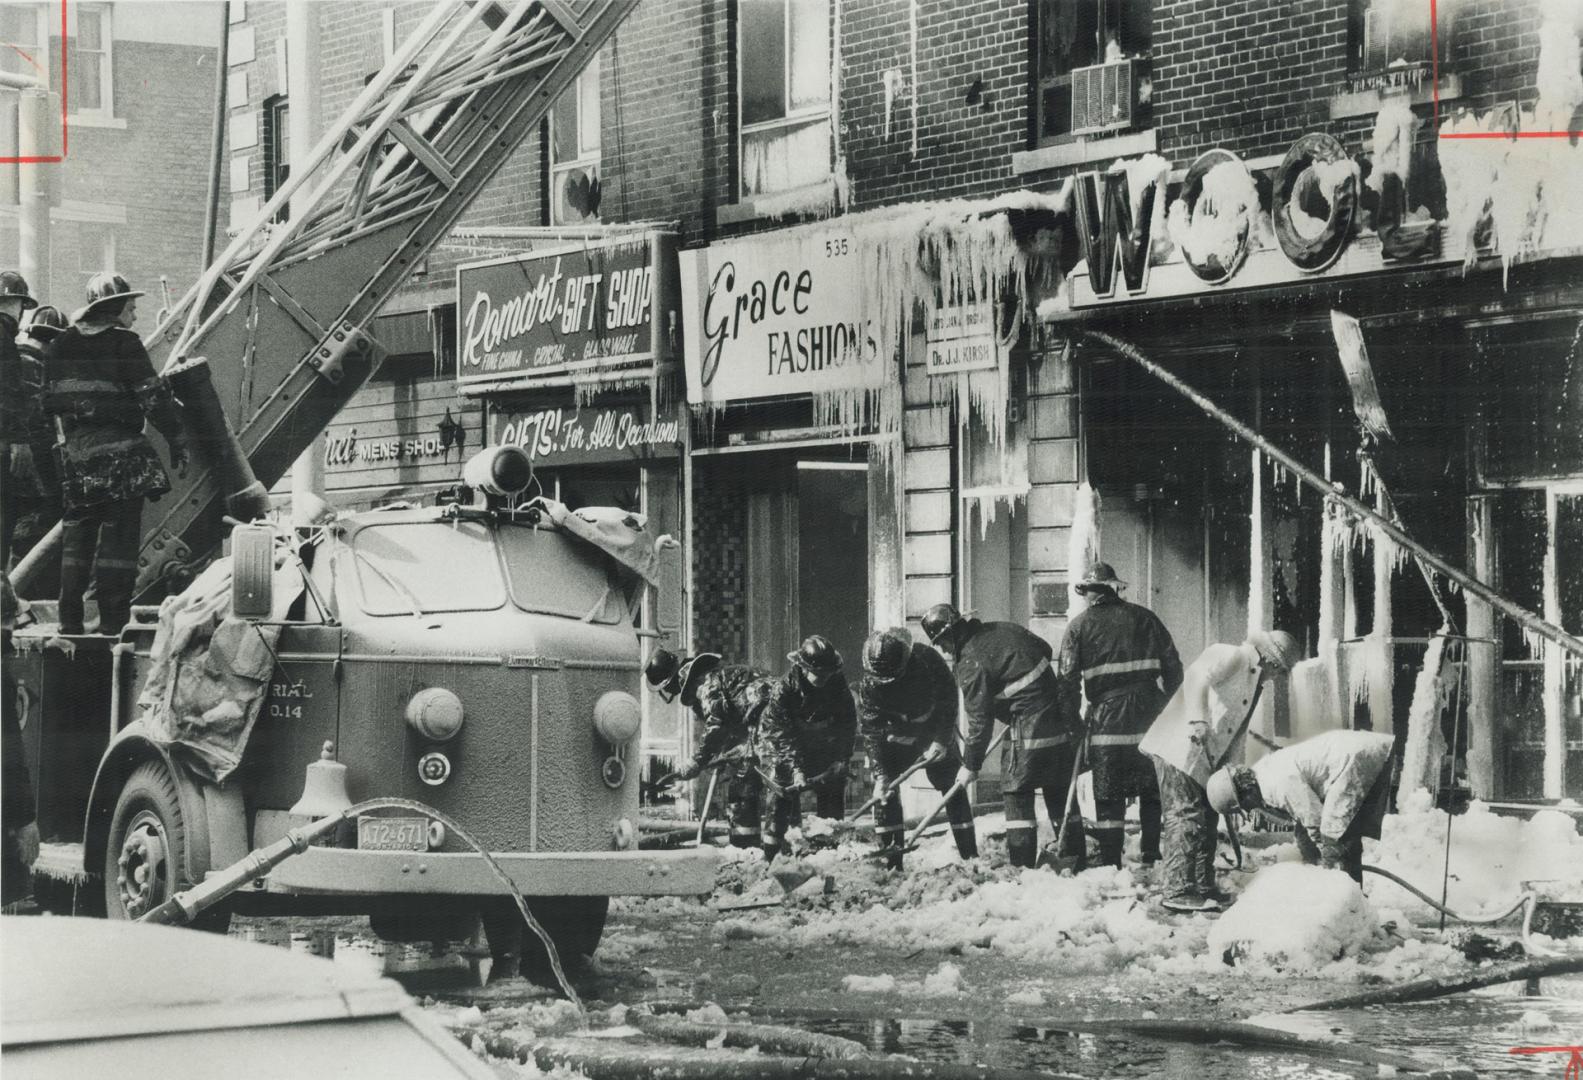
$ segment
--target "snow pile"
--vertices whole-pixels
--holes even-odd
[[[1583,838],[1573,817],[1559,811],[1542,811],[1528,821],[1494,814],[1486,804],[1476,801],[1452,822],[1448,906],[1461,914],[1477,915],[1513,904],[1525,880],[1583,883]],[[1421,790],[1402,799],[1401,813],[1386,817],[1380,842],[1366,842],[1365,861],[1396,874],[1437,898],[1445,868],[1447,814],[1433,807],[1428,793]],[[1428,919],[1433,910],[1395,884],[1374,875],[1366,878],[1374,903],[1399,907],[1414,918]]]
[[[1284,971],[1314,971],[1340,958],[1358,955],[1374,942],[1379,924],[1375,912],[1353,881],[1343,872],[1295,863],[1278,863],[1260,871],[1238,901],[1211,927],[1207,942],[1211,954],[1240,963],[1250,961]]]
[[[713,1002],[709,1002],[684,1014],[684,1019],[689,1022],[704,1025],[722,1025],[730,1022],[729,1017],[719,1005]]]
[[[942,962],[937,969],[920,980],[900,980],[889,974],[870,976],[850,974],[842,978],[842,989],[847,992],[858,993],[899,993],[904,995],[933,997],[958,995],[965,992],[961,970],[957,965],[949,962]]]
[[[1259,198],[1254,180],[1243,162],[1234,158],[1215,165],[1204,176],[1199,196],[1191,211],[1181,197],[1172,203],[1169,218],[1170,237],[1189,260],[1216,273],[1229,275],[1252,240],[1251,234],[1259,209]]]

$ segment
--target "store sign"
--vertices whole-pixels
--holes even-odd
[[[763,235],[680,253],[683,304],[690,317],[684,351],[688,401],[693,404],[880,387],[890,378],[890,365],[881,362],[874,313],[864,310],[856,275],[860,272],[855,238],[847,233],[826,231],[806,236]]]
[[[531,383],[547,377],[572,375],[598,368],[651,361],[657,282],[652,239],[645,242],[574,248],[464,266],[457,271],[458,379],[461,385]]]
[[[491,410],[490,444],[507,443],[523,447],[539,467],[641,459],[679,455],[682,437],[679,411],[671,405],[653,414],[646,403],[641,405],[593,407],[533,407]]]
[[[998,349],[993,306],[985,304],[944,307],[933,312],[926,327],[926,369],[929,375],[944,375],[962,371],[993,369],[998,366]]]
[[[327,488],[333,492],[364,488],[392,489],[459,482],[463,462],[481,447],[484,423],[479,405],[458,396],[456,384],[447,377],[428,377],[408,383],[370,383],[357,393],[326,429],[323,461]]]
[[[1359,245],[1353,227],[1359,191],[1358,170],[1339,142],[1325,134],[1308,134],[1295,141],[1273,174],[1269,194],[1248,199],[1200,198],[1209,185],[1238,179],[1223,169],[1213,178],[1210,170],[1230,164],[1247,176],[1245,163],[1226,150],[1211,150],[1193,164],[1181,189],[1181,227],[1217,251],[1212,259],[1181,252],[1169,262],[1158,262],[1154,200],[1166,198],[1163,184],[1153,183],[1144,191],[1132,191],[1126,171],[1089,172],[1075,177],[1075,221],[1087,267],[1072,278],[1072,307],[1082,307],[1134,299],[1186,295],[1210,288],[1280,284],[1311,275],[1376,271],[1393,261],[1420,260],[1434,249],[1423,248],[1408,257],[1374,243]],[[1274,246],[1258,247],[1256,224],[1266,214],[1274,234]],[[1178,234],[1173,211],[1173,241]]]

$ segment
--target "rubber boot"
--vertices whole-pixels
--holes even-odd
[[[1161,856],[1162,810],[1158,792],[1148,795],[1140,796],[1140,820],[1141,828],[1140,855],[1142,863],[1147,866],[1151,866],[1158,862]]]
[[[480,914],[492,961],[488,982],[492,983],[518,975],[522,951],[523,934],[528,931],[512,899],[507,897],[492,897],[481,906]]]
[[[761,849],[766,863],[770,862],[774,860],[779,851],[779,844],[763,843]]]
[[[1035,866],[1037,857],[1037,832],[1032,829],[1007,830],[1007,841],[1008,857],[1012,866],[1020,868],[1031,868]]]
[[[1125,836],[1125,816],[1126,804],[1124,800],[1096,799],[1096,808],[1095,834],[1099,844],[1101,863],[1121,868]]]
[[[904,860],[904,835],[899,831],[880,833],[879,840],[880,848],[884,855],[884,864],[887,869],[899,871],[903,868]]]
[[[976,830],[972,821],[962,824],[952,824],[952,834],[958,850],[959,857],[965,861],[978,857],[978,848],[976,838]]]

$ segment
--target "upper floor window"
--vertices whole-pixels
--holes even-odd
[[[1438,44],[1442,66],[1450,60],[1453,3],[1432,5],[1425,0],[1349,0],[1349,69],[1356,75],[1394,75],[1401,79],[1413,79],[1427,74],[1434,59],[1434,46]],[[1437,25],[1431,29],[1431,10],[1437,10]]]
[[[263,126],[262,135],[264,162],[263,184],[266,201],[285,185],[290,173],[290,120],[289,101],[285,95],[273,95],[263,102]],[[289,203],[278,211],[274,220],[284,221],[289,219]]]
[[[749,196],[793,189],[825,180],[831,173],[831,129],[830,13],[828,0],[739,0],[737,29],[741,135],[741,194]]]
[[[78,4],[76,8],[76,34],[69,42],[67,50],[68,96],[68,111],[73,114],[86,114],[108,117],[113,116],[112,21],[110,5]]]
[[[553,109],[550,121],[550,224],[559,225],[598,222],[601,197],[601,126],[600,63],[597,55],[579,76],[575,84],[560,96]]]
[[[47,9],[41,5],[17,4],[0,4],[0,73],[16,75],[42,80],[49,77],[49,59],[42,44],[46,39],[40,31],[40,17]]]
[[[1038,0],[1035,30],[1037,37],[1037,132],[1040,143],[1068,136],[1148,126],[1150,90],[1151,0]]]

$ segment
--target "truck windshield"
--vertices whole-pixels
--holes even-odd
[[[500,534],[512,600],[522,610],[570,617],[605,624],[619,623],[625,613],[622,583],[613,561],[592,546],[558,532],[524,527],[505,527]]]
[[[492,610],[505,603],[505,586],[488,528],[479,522],[383,523],[362,528],[354,535],[349,562],[361,592],[363,609],[371,615],[408,615],[416,613]]]

